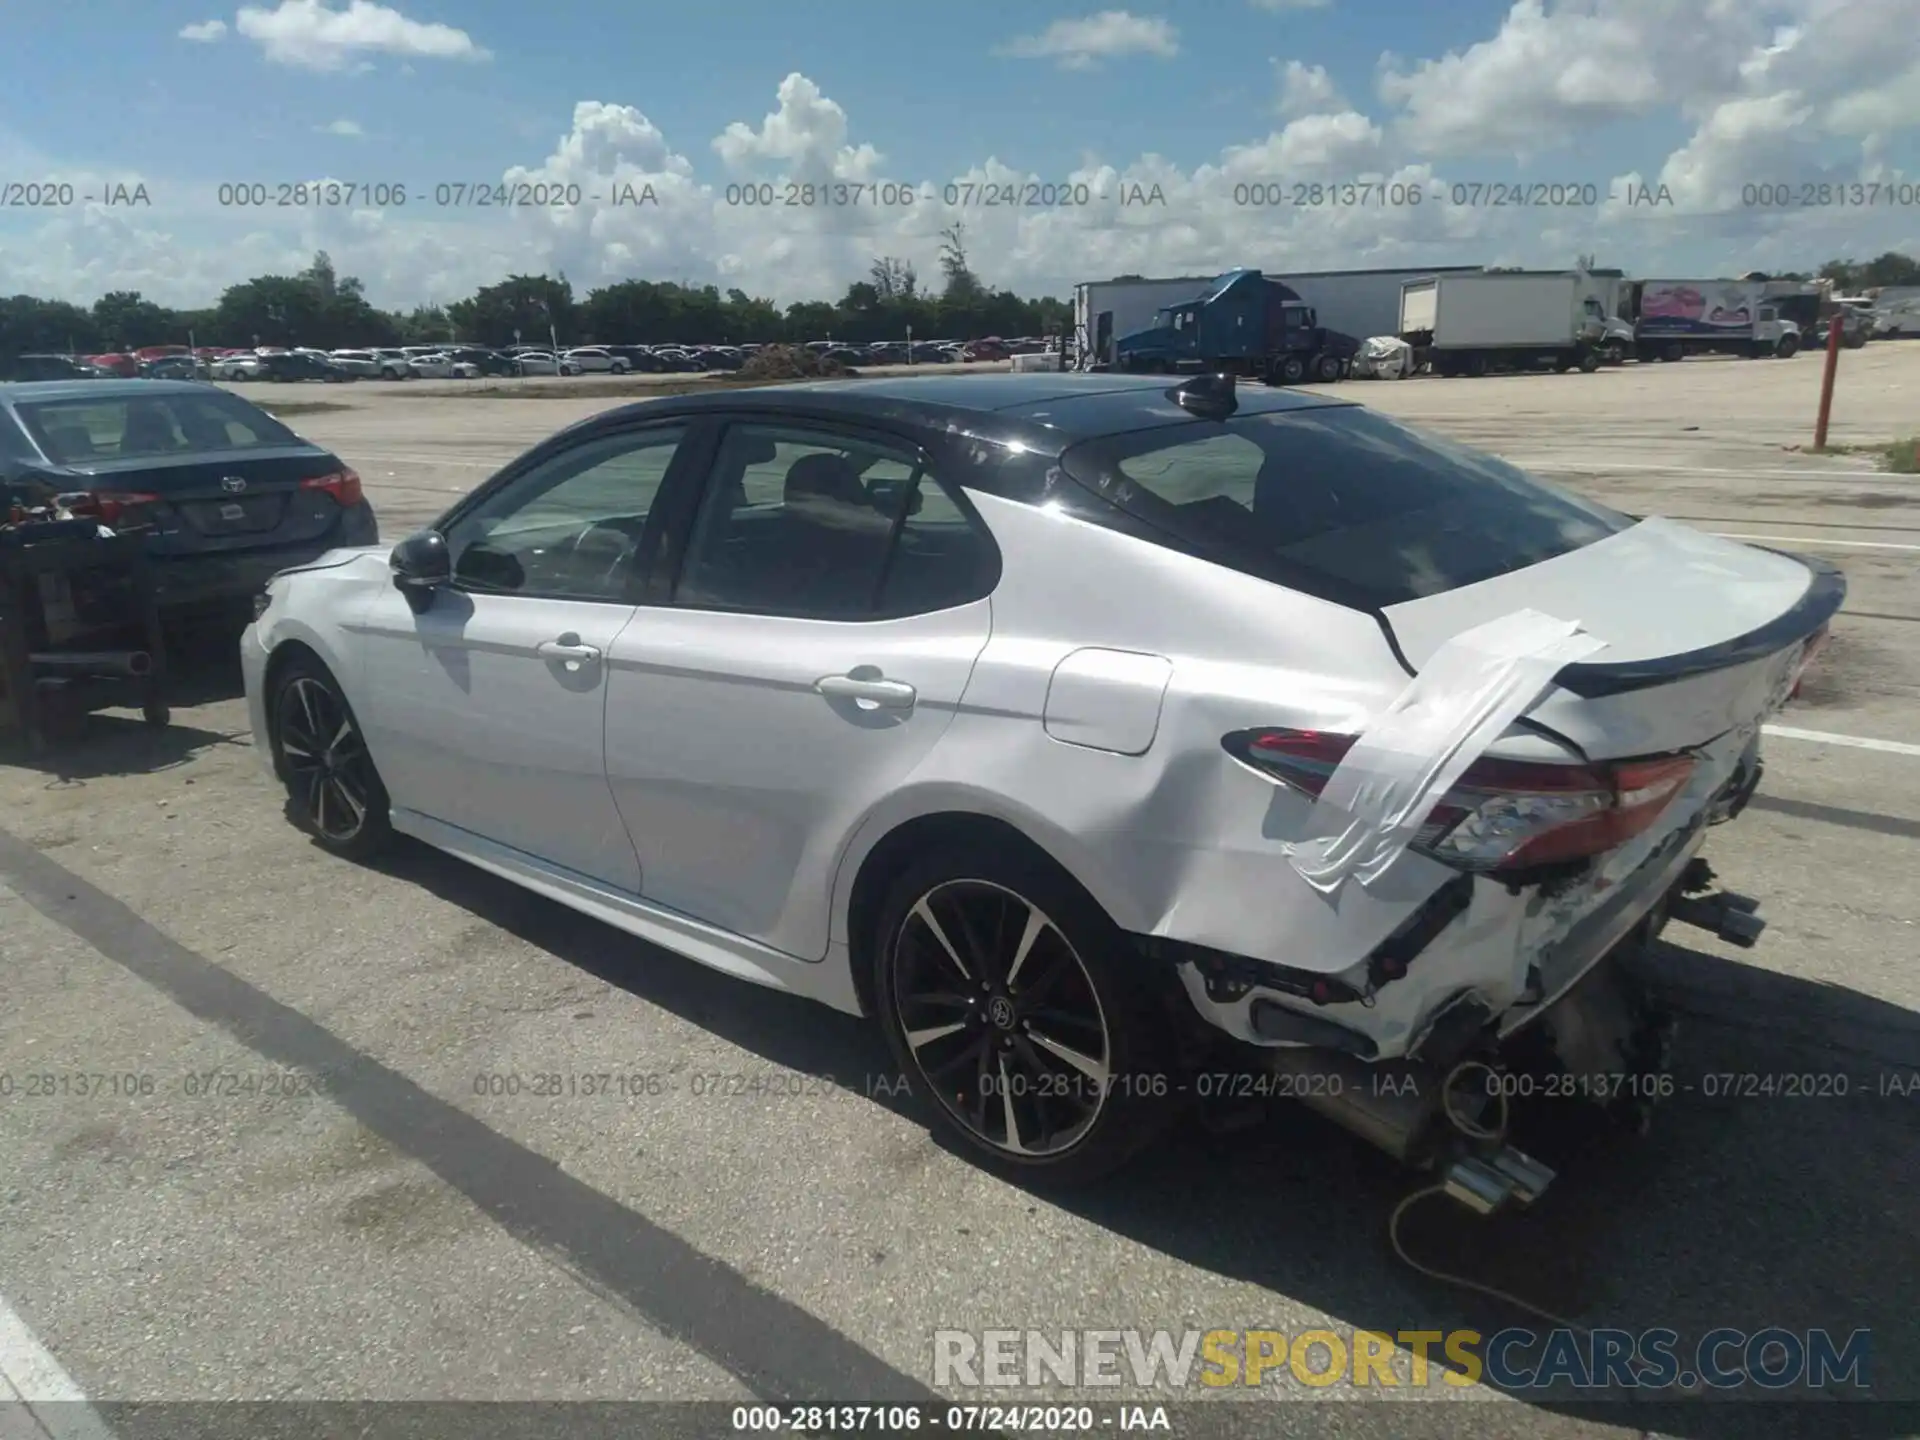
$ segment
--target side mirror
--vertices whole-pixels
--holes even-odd
[[[450,554],[444,536],[433,530],[429,529],[416,532],[399,543],[390,554],[390,568],[396,587],[404,591],[419,593],[429,592],[450,582],[452,575]]]

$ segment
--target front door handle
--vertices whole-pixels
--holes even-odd
[[[553,640],[542,642],[535,647],[536,654],[543,659],[563,661],[569,671],[578,669],[587,664],[598,662],[602,657],[602,651],[597,647],[583,643],[577,633],[569,632]]]
[[[826,676],[815,682],[815,691],[826,698],[861,702],[878,708],[902,710],[912,708],[918,698],[914,686],[904,682],[846,674]]]

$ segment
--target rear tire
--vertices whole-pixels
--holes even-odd
[[[1092,1182],[1125,1164],[1156,1139],[1176,1110],[1178,1089],[1165,1062],[1166,1024],[1146,980],[1147,964],[1093,899],[1052,864],[1004,847],[971,841],[943,845],[910,863],[889,888],[872,932],[873,993],[883,1033],[910,1087],[933,1117],[934,1127],[988,1167],[1007,1175],[1070,1184]]]
[[[1279,362],[1278,368],[1279,384],[1290,385],[1301,383],[1308,374],[1306,362],[1297,356],[1288,356]]]
[[[353,860],[369,859],[391,843],[390,803],[355,716],[332,674],[316,659],[295,658],[281,672],[268,699],[268,725],[274,769],[287,789],[287,817],[331,853]]]
[[[1319,357],[1315,365],[1316,378],[1323,383],[1334,383],[1342,378],[1342,362],[1336,355],[1327,354]]]

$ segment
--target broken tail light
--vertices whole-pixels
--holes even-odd
[[[350,508],[361,503],[364,495],[361,478],[352,469],[343,469],[338,472],[305,479],[299,483],[303,489],[323,491],[331,495],[343,508]]]
[[[1664,756],[1593,764],[1563,764],[1486,759],[1476,761],[1434,806],[1412,843],[1421,853],[1463,870],[1505,873],[1589,858],[1611,851],[1649,829],[1686,785],[1696,765],[1691,756]],[[1229,753],[1263,774],[1315,800],[1358,737],[1328,732],[1264,727],[1228,735],[1222,742]]]
[[[1826,647],[1831,637],[1831,627],[1829,623],[1821,626],[1807,641],[1796,664],[1788,696],[1789,701],[1798,698],[1807,676],[1814,662]]]
[[[89,514],[96,515],[102,524],[113,527],[138,516],[130,516],[127,512],[160,502],[160,495],[144,492],[108,491],[92,491],[68,501],[68,509],[76,515]],[[78,508],[83,503],[85,508]]]

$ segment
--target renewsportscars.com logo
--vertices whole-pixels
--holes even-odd
[[[1316,1388],[1345,1384],[1358,1388],[1466,1387],[1484,1383],[1502,1390],[1631,1388],[1692,1390],[1869,1388],[1870,1330],[1853,1330],[1842,1338],[1822,1329],[1713,1329],[1688,1346],[1676,1330],[1540,1330],[1516,1327],[1487,1334],[1479,1331],[1310,1329],[1291,1334],[1273,1330],[936,1331],[933,1384],[938,1388],[1132,1387],[1139,1390],[1299,1385]]]

